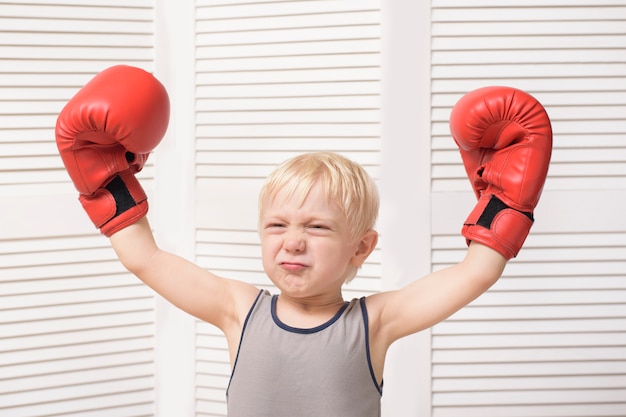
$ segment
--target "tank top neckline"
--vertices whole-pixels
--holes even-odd
[[[274,322],[278,327],[284,330],[292,333],[305,334],[311,334],[316,333],[325,329],[329,327],[339,319],[345,311],[350,304],[348,301],[344,301],[344,303],[335,315],[326,322],[314,327],[310,328],[303,328],[293,327],[288,325],[281,321],[277,314],[277,308],[278,294],[273,294],[271,301],[271,315]]]

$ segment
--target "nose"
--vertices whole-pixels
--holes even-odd
[[[289,252],[302,252],[305,247],[305,240],[302,232],[295,230],[291,230],[285,234],[283,245],[284,249]]]

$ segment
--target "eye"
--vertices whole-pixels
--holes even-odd
[[[323,224],[311,224],[307,226],[308,229],[315,230],[330,230],[330,229],[327,225]]]

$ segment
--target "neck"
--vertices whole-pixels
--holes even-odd
[[[294,297],[281,293],[278,298],[280,303],[286,306],[308,312],[323,311],[329,309],[336,309],[344,304],[344,300],[342,294],[340,293],[330,296],[316,296],[304,298],[300,298]]]
[[[341,294],[331,298],[327,297],[323,298],[313,298],[305,299],[295,298],[280,294],[278,298],[276,309],[276,314],[282,322],[290,326],[298,328],[312,328],[325,323],[333,317],[345,303]]]

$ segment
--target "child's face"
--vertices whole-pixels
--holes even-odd
[[[336,205],[327,201],[319,182],[311,190],[303,204],[299,204],[296,198],[286,198],[283,192],[279,192],[271,202],[263,202],[264,206],[261,219],[261,237],[263,266],[271,281],[280,289],[283,294],[301,298],[318,297],[327,295],[335,298],[340,291],[358,245],[351,241],[350,228],[346,218]]]

